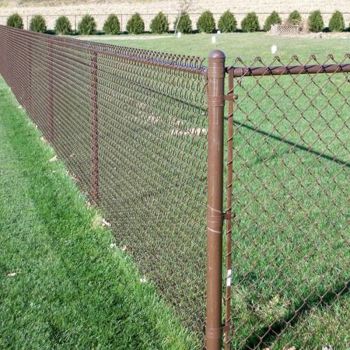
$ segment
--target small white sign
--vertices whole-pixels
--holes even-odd
[[[277,45],[272,45],[271,50],[271,52],[274,56],[276,54],[278,50]]]
[[[231,286],[232,270],[230,268],[227,272],[227,279],[226,277],[227,281],[226,286],[229,287]]]

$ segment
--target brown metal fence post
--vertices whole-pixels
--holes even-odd
[[[207,298],[206,321],[206,350],[220,350],[222,339],[222,240],[223,218],[223,136],[224,107],[225,103],[224,94],[225,66],[225,54],[218,50],[214,50],[209,54],[208,69],[208,111],[209,117],[208,140],[208,199],[207,222]]]
[[[235,96],[234,95],[234,82],[233,71],[229,70],[228,95],[228,106],[227,141],[227,162],[226,195],[226,269],[227,273],[226,278],[225,313],[224,342],[224,350],[231,350],[231,293],[232,267],[232,201],[233,179],[233,116]]]
[[[99,200],[99,156],[98,133],[98,106],[97,102],[98,94],[97,90],[98,80],[97,72],[98,70],[98,64],[97,60],[98,56],[96,51],[92,53],[91,62],[91,182],[90,195],[91,199],[94,204],[98,204]]]
[[[48,40],[49,60],[49,72],[48,76],[49,80],[49,92],[48,90],[49,96],[49,109],[48,136],[49,140],[52,144],[54,141],[54,94],[53,90],[54,86],[53,79],[53,53],[52,42],[49,38]]]
[[[32,94],[33,96],[32,89],[32,78],[33,72],[32,74],[33,66],[33,56],[32,43],[33,42],[29,41],[28,64],[28,107],[27,111],[31,117],[33,117],[32,100]]]

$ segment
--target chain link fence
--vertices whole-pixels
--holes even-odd
[[[349,237],[350,201],[349,179],[350,172],[350,55],[345,55],[343,62],[338,62],[331,56],[323,63],[313,56],[306,62],[302,62],[295,56],[288,63],[276,58],[269,65],[258,58],[248,65],[238,58],[227,70],[230,87],[229,120],[233,131],[229,135],[228,153],[229,167],[228,192],[232,194],[227,203],[232,212],[232,230],[228,230],[229,237],[234,237],[229,251],[233,266],[231,302],[232,308],[233,336],[229,341],[234,349],[346,349],[350,344],[345,335],[349,325],[343,312],[336,313],[331,321],[324,316],[325,312],[331,314],[340,306],[349,308],[350,300],[345,294],[349,292],[350,272]]]
[[[331,55],[326,62],[320,62],[313,56],[305,63],[294,57],[287,63],[277,58],[269,65],[258,58],[248,65],[239,59],[226,68],[224,54],[218,51],[210,55],[208,69],[202,59],[54,37],[0,26],[0,72],[21,104],[63,161],[90,203],[100,207],[114,232],[118,245],[132,257],[144,279],[153,284],[195,340],[197,348],[203,348],[206,331],[206,349],[318,349],[329,345],[333,349],[345,349],[347,330],[343,310],[349,309],[350,255],[349,219],[350,132],[350,55],[337,63]],[[319,324],[323,313],[333,314],[331,323]]]
[[[206,254],[206,192],[207,118],[206,81],[201,59],[85,42],[0,27],[0,71],[21,104],[66,165],[69,171],[90,202],[100,206],[115,235],[119,247],[126,251],[138,265],[141,275],[149,282],[153,283],[187,328],[199,338],[204,329]]]

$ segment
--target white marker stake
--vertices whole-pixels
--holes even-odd
[[[216,44],[217,40],[216,41],[216,37],[214,34],[211,39],[212,44]]]
[[[278,49],[276,45],[272,45],[271,50],[271,52],[274,56],[276,54]]]
[[[179,32],[177,34],[177,38],[181,38],[182,34],[183,33]]]
[[[232,270],[230,268],[227,272],[227,276],[226,281],[227,279],[226,283],[226,286],[229,287],[231,286]]]

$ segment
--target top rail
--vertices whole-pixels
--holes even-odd
[[[95,52],[106,56],[122,58],[148,65],[156,66],[203,75],[207,75],[207,68],[204,64],[204,59],[198,56],[191,56],[168,53],[157,51],[120,46],[96,42],[79,40],[67,37],[59,37],[46,34],[32,32],[0,25],[0,29],[5,29],[9,32],[15,32],[20,35],[32,39],[49,38],[53,44],[57,43],[61,46],[81,51]],[[226,72],[234,76],[232,77],[256,76],[294,75],[328,73],[328,74],[339,73],[350,73],[350,63],[334,64],[326,64],[274,66],[248,67],[238,67],[232,66],[226,67]]]
[[[284,66],[257,67],[235,67],[231,66],[226,68],[226,72],[231,74],[235,77],[252,76],[263,76],[286,75],[295,75],[308,74],[329,73],[329,74],[336,73],[350,73],[350,63],[346,64],[339,64],[317,65],[306,65]]]
[[[168,68],[191,73],[204,74],[206,73],[206,67],[203,65],[204,59],[198,56],[191,56],[168,53],[157,51],[134,48],[81,40],[67,37],[59,37],[47,34],[37,33],[20,29],[0,25],[0,29],[4,29],[8,32],[17,34],[30,39],[35,39],[44,38],[49,39],[54,44],[56,43],[64,47],[70,48],[81,51],[90,52],[96,52],[99,54],[113,57],[117,57],[126,59],[144,64]]]

